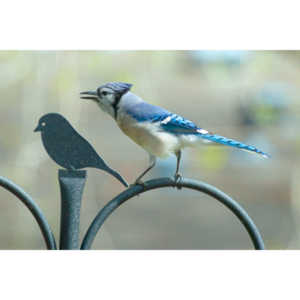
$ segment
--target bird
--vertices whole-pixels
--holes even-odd
[[[174,154],[177,158],[176,170],[174,176],[176,183],[183,177],[179,172],[182,150],[186,147],[191,147],[199,145],[204,140],[229,146],[256,153],[264,157],[270,157],[268,154],[250,145],[212,133],[198,126],[194,123],[184,118],[161,107],[148,103],[138,96],[131,92],[132,84],[123,82],[110,82],[99,86],[95,91],[85,91],[80,93],[80,98],[90,100],[96,103],[103,111],[107,113],[114,119],[121,130],[138,145],[148,152],[149,156],[149,166],[137,178],[134,184],[143,184],[141,178],[155,166],[157,158],[165,158]]]
[[[76,170],[86,168],[88,167],[100,169],[109,173],[117,179],[126,187],[128,187],[127,182],[123,179],[121,175],[109,167],[105,162],[98,154],[87,140],[82,137],[63,116],[57,113],[49,113],[44,115],[39,119],[38,124],[34,131],[35,132],[41,132],[42,141],[45,149],[51,158],[60,166],[68,170]]]

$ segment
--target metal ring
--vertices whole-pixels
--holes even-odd
[[[223,192],[213,186],[206,183],[194,180],[182,178],[179,182],[175,182],[173,178],[161,178],[150,180],[144,183],[144,186],[138,185],[132,187],[124,191],[109,202],[102,208],[94,219],[84,237],[81,247],[82,250],[90,249],[97,234],[104,222],[112,212],[125,202],[135,196],[150,190],[166,187],[188,188],[199,191],[211,196],[222,203],[234,213],[244,226],[249,234],[254,246],[256,250],[264,250],[264,242],[256,226],[245,210],[234,200]]]
[[[1,176],[0,177],[0,186],[9,191],[13,194],[20,200],[21,200],[30,211],[34,217],[37,222],[39,226],[45,241],[48,250],[56,250],[56,244],[54,236],[48,223],[46,219],[40,209],[32,198],[22,189],[11,181]]]

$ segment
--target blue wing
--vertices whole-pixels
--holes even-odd
[[[182,117],[175,114],[171,114],[167,116],[162,120],[159,121],[161,121],[160,126],[164,131],[167,131],[174,134],[196,134],[199,132],[200,128],[196,126],[192,121],[187,120]]]
[[[173,114],[168,111],[158,106],[152,105],[148,103],[144,102],[140,102],[140,103],[132,105],[128,105],[125,110],[128,115],[129,115],[139,122],[158,122],[162,120],[168,116]]]
[[[133,105],[129,105],[126,109],[127,114],[128,114],[139,122],[143,122],[160,123],[160,127],[165,131],[175,134],[181,134],[185,133],[187,134],[196,133],[198,128],[194,123],[183,118],[173,113],[172,113],[165,109],[158,106],[153,105],[146,102],[142,102]]]
[[[128,106],[126,110],[127,113],[139,122],[144,122],[159,123],[162,130],[169,132],[173,134],[196,134],[199,129],[194,123],[164,109],[158,106],[152,105],[146,102],[142,102],[132,106]]]

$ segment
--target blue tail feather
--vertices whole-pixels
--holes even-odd
[[[220,144],[224,144],[224,145],[233,147],[248,151],[254,152],[259,154],[265,157],[270,158],[270,155],[260,150],[253,146],[245,144],[241,142],[231,139],[221,136],[214,134],[203,134],[199,133],[199,135],[203,138]]]

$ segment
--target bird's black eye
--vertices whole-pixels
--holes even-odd
[[[47,124],[44,122],[42,122],[41,125],[43,127]]]
[[[109,93],[107,91],[103,91],[102,94],[104,96],[105,96]]]

